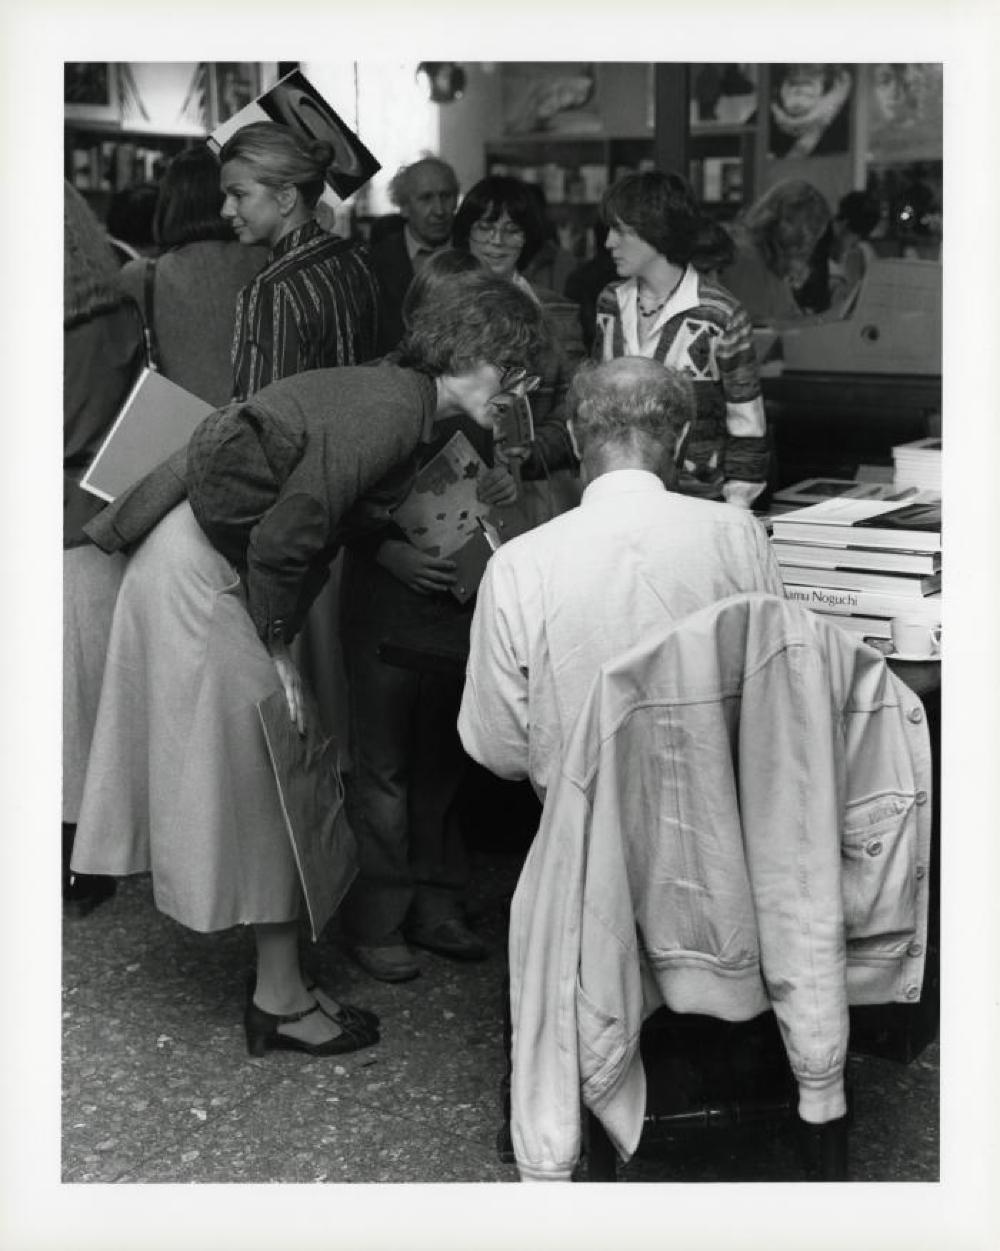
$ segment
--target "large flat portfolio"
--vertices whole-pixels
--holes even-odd
[[[357,851],[355,837],[346,818],[337,743],[321,731],[318,709],[312,701],[307,701],[305,734],[299,735],[290,718],[283,689],[256,703],[279,793],[282,810],[300,878],[313,940],[317,940],[357,875]]]
[[[185,445],[196,427],[214,409],[210,404],[170,381],[156,371],[145,368],[127,398],[119,414],[81,482],[83,488],[104,500],[110,502]]]
[[[849,315],[839,320],[782,329],[781,336],[785,370],[895,374],[941,374],[942,353],[942,270],[939,262],[914,259],[877,259],[869,263]]]

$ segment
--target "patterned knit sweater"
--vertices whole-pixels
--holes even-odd
[[[766,441],[766,423],[751,325],[745,310],[725,288],[688,266],[679,284],[650,327],[640,338],[638,326],[636,279],[628,279],[607,285],[598,298],[593,358],[598,362],[628,355],[649,357],[679,370],[692,380],[696,402],[696,414],[676,489],[684,493],[749,505],[765,486],[769,459]]]

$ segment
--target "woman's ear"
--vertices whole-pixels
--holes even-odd
[[[293,184],[285,184],[275,190],[275,194],[279,209],[283,216],[289,216],[294,210],[298,202],[300,194],[298,188]]]

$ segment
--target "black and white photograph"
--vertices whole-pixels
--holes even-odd
[[[995,756],[997,457],[985,327],[969,352],[970,280],[984,284],[999,250],[976,175],[949,140],[983,88],[974,27],[899,40],[900,63],[876,62],[904,17],[873,12],[870,40],[827,39],[806,22],[775,40],[683,36],[681,15],[615,14],[615,40],[592,14],[489,39],[387,13],[338,19],[292,8],[274,40],[259,13],[175,31],[162,13],[131,37],[74,15],[36,67],[10,60],[9,97],[58,92],[17,151],[45,214],[9,228],[20,275],[45,266],[11,323],[22,353],[8,420],[38,427],[9,457],[9,711],[32,727],[7,736],[7,835],[37,850],[7,860],[10,1064],[3,1058],[0,1247],[320,1246],[369,1251],[589,1248],[987,1248],[999,1232],[984,1197],[996,1147],[995,841],[985,782]],[[54,420],[62,385],[63,526],[56,521]]]

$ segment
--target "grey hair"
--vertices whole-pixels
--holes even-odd
[[[388,196],[392,204],[401,209],[405,209],[410,199],[410,178],[413,171],[421,167],[434,166],[447,172],[453,183],[456,196],[459,190],[458,178],[452,166],[441,158],[430,155],[421,158],[408,165],[400,167],[388,184]]]
[[[574,432],[583,452],[611,444],[632,446],[650,465],[658,464],[666,450],[675,445],[694,416],[694,392],[690,380],[683,374],[656,361],[640,357],[620,357],[604,363],[586,362],[576,371],[569,390],[568,407],[572,417]]]

